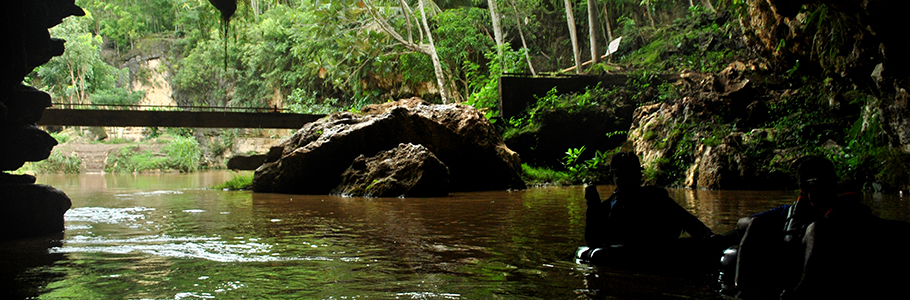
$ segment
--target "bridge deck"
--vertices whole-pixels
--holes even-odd
[[[315,121],[325,115],[314,115],[270,112],[264,113],[229,112],[156,111],[122,110],[63,109],[46,109],[37,125],[88,126],[143,127],[189,127],[212,128],[285,128],[298,129],[307,123]]]

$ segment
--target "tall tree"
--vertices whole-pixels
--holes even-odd
[[[596,0],[587,0],[588,16],[588,24],[590,45],[591,59],[591,65],[598,63],[597,38],[597,34],[596,30],[597,18]]]
[[[566,17],[572,45],[573,54],[574,54],[575,70],[576,74],[581,72],[581,57],[576,30],[573,10],[572,7],[571,0],[564,0],[565,5]]]
[[[653,2],[657,0],[641,0],[641,5],[645,7],[646,13],[646,15],[649,19],[652,27],[656,27],[656,23],[653,17],[652,11],[653,7]]]
[[[500,62],[501,63],[503,52],[501,47],[504,43],[503,39],[503,32],[497,6],[495,0],[488,0],[488,7],[490,12],[493,29],[495,42],[499,56]]]
[[[419,8],[421,13],[422,21],[429,44],[428,52],[430,54],[434,69],[441,98],[443,103],[448,103],[448,95],[446,86],[444,73],[437,53],[431,32],[428,24],[424,2],[424,0],[418,0],[419,4]]]
[[[608,4],[604,3],[603,9],[604,15],[604,21],[606,28],[607,41],[608,43],[612,41],[613,37],[612,28],[610,20],[611,20],[608,10]]]
[[[425,2],[430,0],[418,0],[418,9],[420,10],[422,27],[418,27],[421,34],[427,38],[429,44],[416,43],[412,41],[405,40],[379,12],[378,8],[369,1],[365,0],[364,2],[371,16],[381,30],[397,41],[406,48],[417,52],[426,54],[430,56],[441,98],[444,103],[449,103],[449,97],[446,85],[445,76],[435,46],[427,19],[425,7]],[[403,10],[411,14],[409,7],[405,5]],[[410,26],[410,21],[407,25]]]
[[[537,74],[534,68],[530,57],[529,50],[522,28],[522,24],[521,19],[519,16],[519,12],[514,0],[510,0],[515,18],[516,22],[516,26],[517,26],[524,51],[524,55],[528,64],[529,69],[532,75],[536,76]]]

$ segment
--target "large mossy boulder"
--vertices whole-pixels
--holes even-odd
[[[375,156],[367,158],[363,155],[356,158],[351,165],[342,175],[342,182],[336,187],[332,193],[346,196],[385,197],[442,197],[448,195],[449,185],[449,169],[435,155],[422,145],[406,144],[400,144],[396,148],[381,152]]]
[[[400,105],[388,104],[363,108],[372,114],[358,116],[348,112],[335,113],[305,126],[270,152],[265,162],[255,173],[252,190],[259,192],[306,194],[328,194],[341,183],[342,175],[360,154],[369,157],[394,148],[403,143],[419,144],[426,148],[448,167],[450,173],[449,182],[451,191],[473,191],[519,189],[527,187],[520,176],[520,161],[517,153],[508,149],[491,123],[478,111],[472,107],[460,105],[426,105],[416,98],[398,101]]]

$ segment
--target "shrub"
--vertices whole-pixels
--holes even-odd
[[[253,179],[254,175],[251,173],[247,175],[235,175],[229,180],[223,183],[216,185],[212,187],[213,189],[226,190],[247,190],[251,189]]]
[[[104,167],[104,172],[117,173],[123,173],[140,172],[150,170],[157,170],[165,168],[167,158],[162,156],[158,156],[147,150],[141,153],[138,146],[131,146],[129,147],[124,147],[109,153],[108,158]]]
[[[50,156],[45,160],[31,163],[31,169],[40,174],[64,173],[69,174],[78,174],[80,171],[82,160],[76,156],[68,156],[61,154],[58,152],[52,152]]]
[[[179,136],[169,143],[163,149],[167,157],[166,167],[177,170],[183,172],[193,172],[198,170],[202,154],[202,153],[199,143],[194,139],[196,138]]]
[[[532,167],[526,164],[522,164],[522,178],[531,185],[539,185],[547,183],[551,183],[559,185],[566,185],[571,183],[571,177],[568,173],[545,168],[540,168]]]

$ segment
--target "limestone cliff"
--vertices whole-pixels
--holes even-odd
[[[822,155],[834,160],[845,180],[857,187],[904,189],[910,188],[910,173],[905,166],[910,156],[910,111],[907,107],[910,96],[909,40],[902,36],[900,1],[803,0],[799,1],[751,0],[738,13],[745,43],[761,57],[732,64],[717,74],[686,72],[676,84],[683,87],[683,97],[661,103],[639,107],[634,114],[629,136],[631,147],[642,156],[651,183],[687,186],[697,188],[733,189],[781,188],[792,187],[793,180],[785,176],[792,162],[802,155]]]

